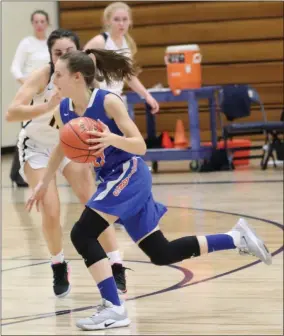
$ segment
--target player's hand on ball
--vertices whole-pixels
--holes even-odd
[[[35,203],[36,205],[37,211],[39,211],[39,204],[40,202],[43,198],[47,190],[48,186],[48,184],[46,184],[42,181],[40,181],[34,189],[32,195],[28,200],[26,203],[26,209],[30,212],[34,205]]]
[[[99,120],[98,119],[98,123],[102,131],[96,130],[86,132],[94,136],[96,138],[94,138],[87,140],[90,144],[89,150],[96,150],[96,152],[92,155],[96,155],[100,153],[106,148],[109,146],[114,144],[114,142],[116,135],[109,130],[108,126]]]

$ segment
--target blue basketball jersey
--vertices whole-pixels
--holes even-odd
[[[152,177],[146,164],[142,158],[111,146],[104,150],[104,154],[95,161],[94,166],[99,183],[95,192],[85,206],[117,217],[117,221],[123,225],[128,233],[136,243],[156,228],[160,219],[167,210],[165,206],[155,201],[152,194]],[[118,135],[122,135],[115,122],[107,116],[104,107],[104,99],[107,94],[112,94],[111,92],[99,89],[95,89],[93,92],[86,110],[83,117],[88,117],[96,120],[99,119],[109,127],[110,131]],[[78,117],[73,108],[73,104],[71,99],[64,99],[60,105],[60,113],[62,121],[65,124],[71,120]]]
[[[115,134],[122,136],[123,135],[117,126],[114,120],[108,117],[104,108],[104,99],[107,94],[114,94],[109,91],[98,89],[94,89],[91,96],[87,109],[82,117],[87,117],[96,120],[100,120],[109,127],[110,131]],[[112,146],[108,146],[104,151],[101,156],[94,163],[94,168],[96,173],[97,179],[103,180],[106,175],[116,167],[120,164],[129,160],[134,155],[119,149]],[[74,112],[72,100],[69,98],[65,98],[60,104],[60,113],[63,124],[67,123],[71,120],[80,117]]]

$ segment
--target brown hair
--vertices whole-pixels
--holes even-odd
[[[34,18],[35,15],[38,14],[45,16],[47,22],[49,25],[49,17],[48,13],[43,10],[35,10],[31,15],[31,22],[33,22]]]
[[[71,73],[80,72],[83,76],[88,87],[93,85],[94,80],[101,81],[105,80],[108,85],[113,81],[120,81],[125,78],[129,79],[136,74],[135,70],[135,66],[130,58],[123,55],[110,50],[96,49],[88,49],[84,52],[80,51],[75,51],[69,52],[65,54],[60,57],[61,60],[67,61],[67,68]],[[95,56],[96,64],[93,59],[87,55],[92,54]]]
[[[52,31],[47,40],[48,51],[49,51],[50,56],[51,74],[49,75],[52,75],[54,71],[54,65],[53,63],[51,53],[52,55],[52,48],[56,41],[60,39],[67,38],[71,40],[76,46],[77,49],[80,50],[80,42],[78,37],[74,32],[60,28],[53,31]]]
[[[126,3],[117,1],[110,4],[105,8],[103,16],[104,25],[104,29],[107,30],[108,28],[106,23],[110,18],[114,11],[118,9],[122,9],[126,11],[127,11],[131,21],[132,23],[132,11],[131,9]],[[126,40],[132,55],[133,57],[137,52],[137,46],[134,40],[130,35],[131,34],[127,33],[126,32],[125,37]]]

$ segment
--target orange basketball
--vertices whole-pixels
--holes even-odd
[[[92,119],[85,117],[81,117],[70,120],[60,131],[60,142],[65,156],[73,161],[81,163],[90,163],[95,161],[97,157],[93,154],[97,151],[95,150],[89,150],[89,146],[93,146],[96,144],[91,144],[87,142],[87,140],[95,137],[87,133],[87,131],[96,130],[101,131],[101,127],[99,126],[98,122]]]

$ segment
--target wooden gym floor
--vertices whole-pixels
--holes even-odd
[[[101,334],[109,335],[283,335],[283,167],[270,168],[262,172],[257,165],[231,172],[212,173],[206,174],[188,173],[188,162],[160,163],[160,173],[153,176],[155,198],[170,207],[161,222],[161,228],[170,240],[185,235],[227,232],[242,215],[265,240],[273,255],[273,264],[269,267],[249,256],[241,257],[234,251],[221,252],[183,262],[173,266],[158,267],[150,264],[148,260],[134,244],[122,229],[116,229],[117,236],[126,265],[134,271],[127,271],[128,286],[127,305],[132,324],[128,327],[87,333],[93,335]],[[49,263],[49,255],[41,231],[40,215],[34,211],[29,215],[24,211],[24,204],[31,191],[27,189],[14,189],[10,187],[9,174],[11,157],[5,155],[2,159],[2,236],[2,335],[77,335],[86,334],[75,327],[75,320],[92,314],[92,306],[99,303],[98,291],[87,271],[70,242],[69,233],[82,208],[61,176],[58,180],[62,209],[62,224],[64,228],[64,244],[65,254],[71,265],[72,290],[66,298],[56,300],[52,291],[52,275]]]

